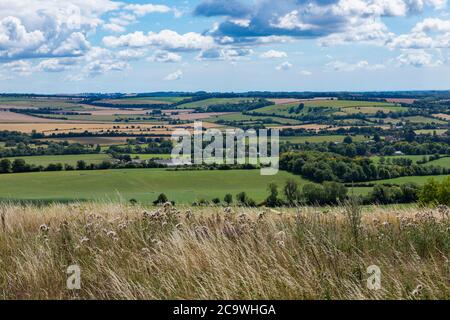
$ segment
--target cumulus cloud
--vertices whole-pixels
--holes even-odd
[[[344,71],[348,72],[352,71],[363,70],[371,71],[385,69],[385,65],[381,64],[370,64],[368,61],[364,60],[354,63],[350,63],[337,60],[335,60],[326,64],[326,66],[331,68],[332,70],[337,71]]]
[[[51,59],[47,59],[42,61],[36,66],[35,70],[38,71],[52,72],[53,73],[58,72],[62,72],[68,70],[74,66],[77,62],[75,58],[65,58],[57,59],[53,58]]]
[[[175,71],[175,72],[168,75],[164,78],[164,80],[169,81],[174,81],[182,79],[183,75],[183,72],[180,70]]]
[[[312,72],[306,70],[302,70],[301,72],[300,70],[300,75],[305,76],[311,76],[312,74]]]
[[[263,52],[260,56],[261,58],[268,59],[286,58],[287,57],[287,53],[282,51],[272,50],[268,50],[270,51]]]
[[[204,61],[225,61],[223,60],[230,61],[235,61],[240,60],[252,54],[254,50],[243,48],[214,48],[212,49],[204,50],[197,56],[197,60]]]
[[[44,58],[77,56],[84,53],[89,46],[87,34],[94,31],[103,22],[101,16],[120,7],[118,2],[107,0],[90,1],[86,0],[61,0],[57,1],[49,0],[1,0],[0,5],[0,59],[7,60],[13,60],[35,58]]]
[[[6,63],[0,65],[2,70],[6,71],[9,73],[14,73],[21,76],[27,76],[31,75],[33,71],[33,67],[31,63],[31,62],[23,60],[16,60],[18,61],[14,61]]]
[[[276,67],[276,70],[281,71],[285,71],[289,70],[294,66],[289,62],[285,62],[281,64]]]
[[[179,62],[182,61],[182,57],[179,55],[175,53],[166,51],[157,51],[154,55],[148,58],[149,61],[154,62],[173,63]]]
[[[407,52],[403,53],[396,58],[396,62],[397,62],[399,66],[411,66],[419,68],[422,67],[436,67],[442,65],[443,61],[434,59],[433,55],[422,50],[414,50],[416,51]]]
[[[198,5],[195,10],[193,14],[200,15],[209,17],[216,16],[220,16],[241,17],[246,15],[250,13],[251,9],[245,4],[237,0],[229,0],[225,1],[219,0],[207,0]]]
[[[280,0],[276,1],[266,0],[257,1],[250,5],[248,1],[209,0],[203,2],[196,8],[195,13],[207,16],[227,16],[224,20],[210,30],[210,34],[218,38],[228,37],[241,42],[250,41],[254,38],[277,36],[284,36],[302,38],[320,38],[338,34],[336,37],[327,39],[330,44],[339,44],[344,42],[359,41],[387,40],[390,36],[387,29],[381,21],[382,17],[390,17],[405,16],[422,11],[429,7],[437,9],[445,7],[446,0],[313,0],[309,1],[299,0]],[[234,19],[239,16],[239,20]]]
[[[416,24],[412,29],[410,33],[399,35],[388,42],[388,47],[392,49],[430,49],[435,48],[439,49],[446,48],[450,48],[450,20],[445,20],[437,18],[428,18]]]
[[[214,46],[214,40],[212,37],[193,32],[190,32],[183,35],[171,30],[163,30],[158,33],[150,32],[147,35],[140,31],[119,36],[108,36],[103,38],[103,42],[106,46],[115,48],[120,47],[132,47],[136,48],[143,47],[156,47],[163,50],[176,51],[196,51],[210,48]]]

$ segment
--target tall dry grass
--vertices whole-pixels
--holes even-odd
[[[450,238],[448,208],[430,209],[412,208],[408,209],[372,207],[362,212],[356,204],[335,208],[324,209],[304,208],[280,210],[231,208],[176,209],[169,206],[157,209],[121,204],[99,204],[89,203],[69,205],[56,204],[43,207],[0,204],[0,298],[5,299],[449,299],[449,250]],[[66,290],[67,266],[77,264],[81,269],[81,290]],[[366,284],[368,276],[366,270],[369,265],[377,265],[382,271],[380,290],[369,290]]]

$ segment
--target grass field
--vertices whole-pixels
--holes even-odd
[[[239,98],[212,98],[210,99],[209,99],[198,101],[188,103],[180,105],[176,108],[185,109],[195,109],[204,108],[213,105],[226,104],[231,103],[236,104],[242,101],[251,100],[253,99]]]
[[[438,119],[421,116],[413,116],[411,117],[407,117],[403,119],[406,121],[408,121],[412,123],[417,123],[430,124],[434,123],[435,124],[444,124],[442,125],[448,124],[448,121],[440,120]]]
[[[288,119],[279,117],[269,116],[264,116],[246,115],[239,113],[234,113],[234,114],[215,116],[208,119],[207,121],[212,122],[216,122],[220,120],[227,121],[249,122],[253,122],[271,119],[275,125],[275,123],[281,124],[292,125],[300,124],[302,122],[292,119]]]
[[[286,104],[269,106],[254,110],[253,111],[257,113],[269,114],[273,114],[293,117],[310,113],[314,108],[323,107],[331,108],[332,109],[325,112],[342,112],[346,114],[361,113],[366,113],[370,114],[379,111],[387,112],[405,110],[408,108],[403,108],[390,103],[380,102],[357,101],[337,100],[316,100],[314,101],[301,101],[306,107],[298,114],[294,114],[288,113],[291,107],[300,105],[297,103],[290,103]]]
[[[155,103],[174,103],[179,102],[185,99],[190,98],[188,97],[128,97],[130,98],[117,99],[115,100],[126,103],[128,101],[139,101],[139,102],[143,101],[147,102],[148,101]]]
[[[162,169],[137,169],[134,170],[79,171],[12,174],[0,175],[0,199],[58,200],[93,199],[111,199],[116,200],[120,199],[119,194],[126,200],[135,199],[147,203],[154,201],[160,193],[166,193],[170,200],[183,203],[191,203],[196,200],[204,199],[210,200],[216,197],[223,199],[225,194],[230,193],[234,196],[239,192],[244,191],[256,201],[262,201],[267,195],[267,185],[273,181],[282,187],[288,178],[293,178],[300,183],[305,183],[301,178],[285,172],[280,172],[275,176],[261,176],[259,170],[204,171],[169,171]]]
[[[378,184],[399,184],[399,185],[407,183],[416,183],[420,185],[424,184],[431,179],[435,179],[435,180],[440,182],[447,178],[448,177],[450,177],[450,175],[440,175],[438,176],[413,176],[396,178],[392,179],[373,181],[373,183]]]
[[[16,157],[8,158],[12,161],[15,159],[22,159],[26,161],[26,163],[30,164],[46,166],[50,164],[54,164],[59,163],[72,165],[72,166],[76,165],[78,160],[84,160],[88,164],[92,163],[97,164],[103,161],[111,159],[109,155],[105,154],[82,154],[80,155],[61,155],[39,156]]]
[[[415,133],[421,135],[433,135],[435,133],[440,136],[440,135],[444,135],[448,130],[444,129],[425,129],[423,130],[416,130]]]
[[[426,208],[372,207],[366,210],[355,206],[328,208],[326,213],[314,208],[279,209],[275,211],[264,209],[231,208],[231,212],[220,207],[198,208],[175,207],[153,208],[112,203],[96,204],[80,204],[40,206],[1,205],[3,228],[0,234],[0,284],[0,295],[3,299],[38,300],[82,299],[139,300],[151,299],[212,300],[427,300],[450,300],[450,291],[448,279],[449,221],[439,210]],[[81,269],[81,290],[67,290],[68,265],[76,265]],[[368,284],[373,276],[370,266],[377,266],[381,274],[381,290],[372,290]]]
[[[126,144],[127,139],[131,139],[128,137],[74,137],[72,138],[57,138],[41,139],[44,141],[51,141],[62,142],[67,141],[70,143],[79,143],[85,145],[95,145],[106,146],[115,145]]]
[[[140,160],[159,159],[169,159],[171,158],[171,154],[130,154],[131,158],[134,159],[139,158]]]
[[[424,158],[425,157],[429,159],[430,155],[404,155],[402,156],[389,156],[383,157],[387,160],[388,159],[409,159],[413,161],[413,163],[416,163]],[[429,165],[445,167],[450,167],[450,157],[442,157],[441,159],[430,161],[424,164],[422,164],[426,166]],[[374,162],[379,163],[381,157],[377,156],[371,158]]]
[[[343,142],[346,136],[344,135],[330,135],[322,136],[317,135],[313,136],[300,136],[284,137],[280,137],[280,141],[283,142],[287,142],[297,144],[308,142],[312,143],[333,142]],[[364,141],[369,140],[371,139],[363,136],[363,135],[360,135],[356,136],[352,136],[353,141]]]
[[[450,157],[446,157],[433,161],[429,162],[425,165],[441,166],[442,167],[450,168]]]

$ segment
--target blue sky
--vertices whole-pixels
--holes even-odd
[[[258,90],[281,91],[336,91],[450,89],[450,4],[445,0],[201,0],[196,1],[90,0],[2,0],[0,4],[0,92],[70,93],[85,92],[139,92],[162,91],[241,91]]]

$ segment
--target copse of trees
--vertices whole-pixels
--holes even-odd
[[[368,158],[353,158],[327,152],[309,151],[307,152],[288,152],[281,155],[280,160],[280,169],[296,174],[313,181],[319,183],[327,181],[334,181],[346,183],[388,179],[406,176],[417,176],[450,174],[450,169],[437,166],[431,166],[411,165],[407,166],[393,165],[378,165]]]
[[[450,176],[440,183],[434,179],[430,179],[422,188],[419,193],[419,201],[424,204],[433,204],[450,205]]]
[[[383,204],[405,203],[409,203],[416,202],[418,199],[421,187],[416,184],[412,183],[408,183],[400,186],[392,185],[394,186],[384,185],[375,185],[374,187],[366,199],[368,203]]]

